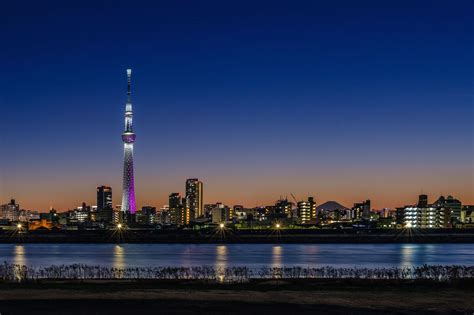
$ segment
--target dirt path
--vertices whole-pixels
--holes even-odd
[[[152,314],[159,308],[161,314],[178,313],[198,314],[205,313],[251,314],[269,311],[273,314],[288,314],[297,309],[299,313],[342,314],[474,314],[474,290],[467,288],[447,288],[433,286],[426,288],[405,289],[407,287],[392,287],[340,288],[329,286],[327,290],[302,287],[298,289],[277,287],[272,289],[255,287],[253,289],[211,288],[187,287],[181,284],[178,288],[160,288],[132,286],[128,288],[123,285],[116,287],[112,284],[104,287],[89,284],[86,288],[75,289],[74,287],[58,288],[20,287],[0,288],[0,314],[24,314],[33,312],[43,314],[67,314],[85,314],[98,313],[128,314],[136,309],[140,310],[140,314]]]

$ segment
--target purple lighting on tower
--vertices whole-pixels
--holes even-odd
[[[136,205],[134,187],[133,153],[133,149],[136,136],[133,130],[133,115],[131,99],[131,69],[127,69],[127,80],[128,84],[127,99],[125,115],[125,129],[122,135],[122,140],[124,144],[124,158],[123,181],[123,189],[121,210],[124,212],[129,212],[133,214],[136,212]]]

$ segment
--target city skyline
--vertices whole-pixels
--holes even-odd
[[[2,38],[0,88],[0,148],[0,314],[185,314],[369,314],[473,314],[474,250],[474,0],[348,0],[326,1],[302,0],[177,1],[123,0],[4,1],[0,15],[0,34]]]
[[[171,201],[171,196],[176,196],[183,207],[188,216],[197,217],[204,215],[204,206],[214,206],[217,204],[234,207],[257,208],[273,207],[277,203],[282,201],[287,202],[292,205],[294,210],[301,203],[306,205],[309,199],[314,205],[314,207],[328,204],[341,206],[341,209],[357,208],[363,205],[367,202],[369,206],[365,211],[371,211],[394,210],[401,207],[420,205],[420,201],[412,200],[405,202],[401,202],[393,207],[371,207],[371,199],[363,200],[351,200],[347,202],[338,202],[342,199],[326,199],[317,200],[311,195],[301,196],[296,197],[293,193],[278,196],[267,202],[251,205],[236,201],[232,203],[223,202],[219,199],[215,200],[209,200],[204,203],[203,192],[203,181],[196,178],[186,178],[184,189],[179,189],[169,192],[167,199],[163,204],[144,204],[139,207],[136,205],[136,211],[140,209],[151,207],[164,209],[170,207]],[[117,209],[118,206],[122,212],[135,213],[129,210],[124,210],[123,205],[112,203],[117,197],[113,198],[112,187],[104,185],[96,187],[97,194],[95,198],[90,199],[85,199],[76,205],[63,208],[51,207],[47,209],[30,208],[22,206],[21,209],[38,211],[47,213],[49,210],[64,211],[77,209],[85,206],[94,206],[98,209],[103,209],[103,205],[106,201],[108,209]],[[450,198],[458,199],[456,195],[450,194],[429,195],[423,192],[415,196],[418,198],[425,198],[425,204],[429,204],[445,197]],[[196,188],[190,188],[189,184],[190,182],[198,184],[197,188],[198,196],[195,192],[189,193]],[[4,201],[4,203],[17,201],[15,197],[11,197],[9,200]],[[123,198],[123,188],[120,192],[120,199]],[[462,201],[465,205],[470,202]],[[197,195],[198,202],[194,201]]]
[[[140,143],[135,159],[136,193],[137,206],[166,204],[170,192],[184,192],[183,180],[198,177],[205,185],[204,203],[242,204],[249,206],[271,204],[281,196],[295,194],[299,200],[312,195],[317,202],[335,200],[347,206],[370,198],[374,208],[393,207],[411,203],[421,192],[433,197],[452,195],[469,205],[474,203],[474,141],[472,97],[472,33],[468,2],[459,1],[448,8],[436,0],[429,6],[398,4],[386,9],[369,4],[365,9],[306,3],[289,8],[276,2],[272,8],[245,3],[227,12],[218,3],[216,8],[193,4],[185,8],[155,4],[143,8],[129,7],[120,2],[109,12],[91,2],[73,12],[59,4],[52,14],[38,5],[35,16],[28,15],[18,5],[9,3],[1,16],[7,32],[5,39],[9,44],[0,54],[8,62],[2,69],[0,103],[6,119],[2,126],[2,147],[8,148],[1,158],[0,197],[3,203],[13,197],[26,208],[47,211],[51,206],[61,210],[76,207],[84,201],[92,205],[96,186],[106,185],[114,188],[113,205],[120,204],[123,160],[119,133],[123,132],[123,69],[130,67],[137,73],[135,99],[139,105],[134,117],[138,123]],[[33,38],[28,33],[33,25],[45,36]],[[235,18],[250,9],[256,14],[244,20]],[[88,24],[77,23],[88,15]],[[130,23],[122,23],[130,15]],[[342,19],[346,24],[333,23]]]

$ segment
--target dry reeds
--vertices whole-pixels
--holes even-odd
[[[5,262],[0,268],[0,280],[22,282],[40,280],[109,280],[132,279],[163,280],[198,280],[241,283],[254,279],[337,279],[414,280],[429,280],[443,282],[465,279],[474,278],[474,266],[466,266],[454,265],[450,266],[432,265],[427,265],[412,267],[373,268],[339,268],[327,266],[323,267],[265,267],[257,268],[239,267],[215,268],[211,266],[193,267],[132,267],[120,268],[101,266],[93,266],[84,264],[62,265],[54,265],[47,267],[32,267],[15,264],[9,264]]]

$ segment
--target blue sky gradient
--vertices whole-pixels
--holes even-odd
[[[133,98],[137,139],[135,149],[137,203],[159,206],[166,204],[169,192],[183,191],[186,177],[200,177],[205,183],[205,202],[243,203],[248,206],[271,203],[281,195],[295,194],[300,199],[312,194],[320,202],[332,199],[347,205],[369,197],[379,209],[415,202],[417,193],[426,192],[434,199],[440,194],[452,194],[467,203],[474,203],[473,2],[461,1],[332,1],[324,4],[317,1],[63,1],[22,1],[5,3],[0,14],[2,74],[0,78],[0,104],[3,114],[0,195],[2,202],[13,196],[25,207],[45,210],[52,206],[61,210],[74,207],[83,201],[95,205],[95,186],[104,184],[113,186],[115,203],[120,203],[123,153],[121,139],[126,92],[125,68],[133,68]]]

